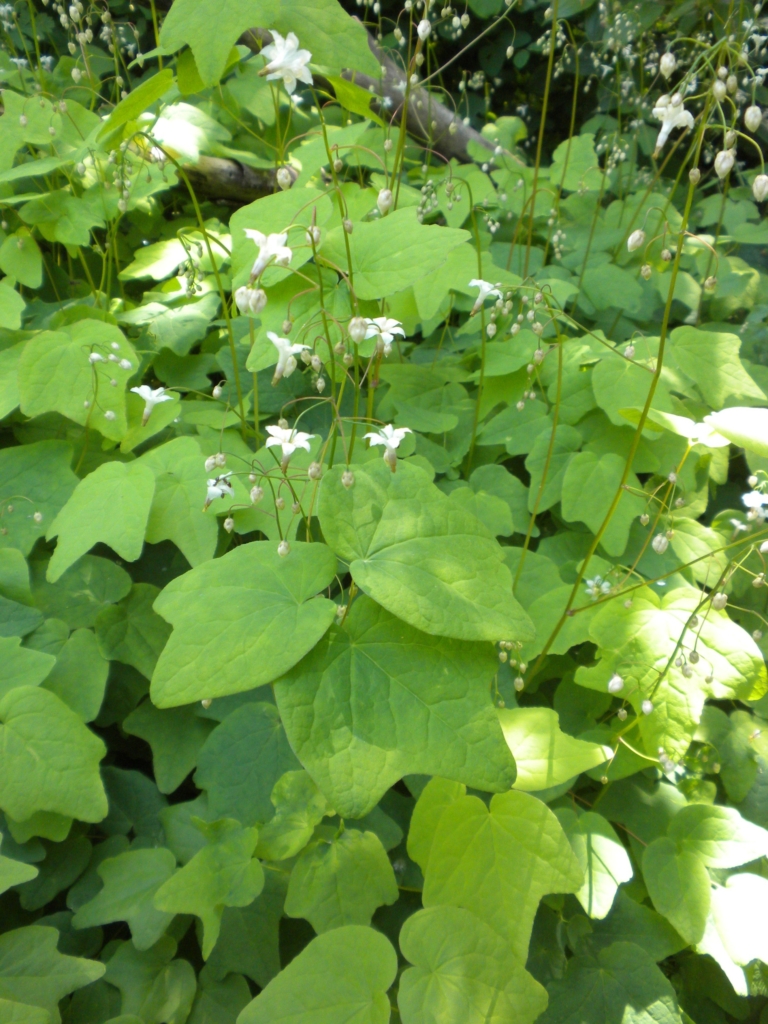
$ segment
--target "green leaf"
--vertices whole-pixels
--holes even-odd
[[[768,957],[768,946],[764,927],[765,913],[768,908],[768,881],[760,876],[749,872],[730,876],[723,886],[713,886],[712,891],[712,919],[720,939],[729,957],[739,966],[746,966],[756,959],[763,961]]]
[[[0,533],[0,547],[19,549],[26,557],[68,500],[78,481],[71,469],[72,449],[65,441],[47,440],[32,444],[10,446],[0,450],[0,478],[3,482],[3,497],[13,498],[13,512],[9,513],[6,505],[3,517],[3,529]],[[34,513],[40,513],[41,518],[39,522],[34,519]]]
[[[630,315],[637,315],[642,311],[643,290],[635,274],[610,263],[604,263],[598,266],[588,267],[584,273],[582,288],[585,296],[597,311],[620,308]]]
[[[357,223],[353,234],[348,236],[351,253],[351,270],[354,276],[355,293],[359,299],[377,299],[401,291],[443,264],[452,250],[461,245],[470,237],[468,232],[460,229],[423,225],[418,222],[415,208],[407,207],[390,213],[387,217],[367,222]],[[346,246],[342,226],[329,231],[321,246],[321,255],[339,266],[347,266]]]
[[[408,855],[421,867],[423,873],[426,873],[429,858],[438,824],[446,808],[459,799],[466,795],[466,785],[436,777],[429,780],[419,797],[411,817],[407,842]]]
[[[31,289],[39,289],[43,282],[43,266],[42,255],[38,245],[27,227],[22,226],[14,233],[7,236],[0,247],[0,268],[5,274]]]
[[[574,428],[564,424],[559,424],[556,432],[550,455],[551,432],[547,429],[538,434],[531,447],[525,465],[531,477],[528,495],[528,509],[531,513],[538,499],[538,512],[545,511],[560,501],[565,474],[574,454],[582,444],[581,434]],[[540,487],[544,478],[544,489]]]
[[[215,978],[222,979],[230,972],[239,972],[246,975],[263,988],[280,972],[279,931],[288,879],[287,873],[265,866],[265,888],[252,903],[243,908],[228,907],[224,910],[219,938],[206,965],[206,970]]]
[[[637,902],[620,889],[614,901],[612,909],[608,916],[602,920],[593,921],[589,944],[595,949],[605,948],[616,942],[631,941],[642,947],[652,960],[658,962],[682,950],[687,944],[664,918],[649,907]]]
[[[194,707],[185,707],[159,711],[149,700],[145,700],[123,721],[123,730],[130,735],[135,735],[146,741],[152,747],[154,776],[160,792],[168,794],[175,791],[196,766],[198,754],[214,727],[214,723],[196,716]]]
[[[673,818],[667,835],[678,845],[678,849],[695,854],[705,866],[723,869],[737,867],[768,855],[768,831],[745,820],[736,809],[717,805],[691,804],[683,809]]]
[[[169,625],[152,609],[159,593],[157,587],[146,583],[136,583],[126,598],[118,604],[106,607],[98,614],[95,625],[98,642],[105,657],[133,666],[146,677],[150,678],[170,633]]]
[[[464,1024],[485,1021],[531,1024],[547,1006],[547,992],[525,969],[522,963],[510,954],[504,939],[470,911],[456,907],[442,906],[419,911],[407,919],[400,933],[400,948],[407,960],[414,965],[402,973],[398,994],[398,1005],[403,1024]]]
[[[222,981],[211,981],[206,977],[201,979],[201,985],[195,998],[188,1024],[236,1024],[236,1019],[239,1013],[251,999],[251,992],[245,979],[239,975],[232,975]]]
[[[590,626],[590,636],[605,652],[595,668],[580,667],[576,674],[576,683],[605,693],[610,676],[617,672],[625,682],[622,693],[638,713],[640,731],[646,751],[656,756],[660,748],[673,758],[682,757],[687,750],[703,711],[705,699],[710,696],[720,699],[744,699],[754,692],[760,693],[765,684],[765,665],[754,639],[723,612],[708,608],[705,619],[693,628],[690,617],[700,609],[701,591],[688,586],[680,586],[662,595],[646,587],[635,591],[629,609],[620,601],[607,602],[595,615]],[[700,661],[689,666],[676,666],[674,662],[679,642],[681,654],[688,656],[695,642]],[[652,714],[640,714],[642,701],[652,699]],[[684,667],[691,672],[690,676],[683,673]]]
[[[619,886],[633,877],[633,868],[628,854],[609,822],[601,815],[590,811],[579,815],[569,809],[560,809],[556,814],[570,841],[575,854],[584,872],[584,883],[575,895],[591,918],[604,919],[610,911]]]
[[[0,318],[7,330],[18,330],[21,326],[21,318],[26,306],[24,300],[18,292],[4,279],[0,284]],[[21,346],[17,345],[3,351],[4,356],[6,351],[15,353],[7,364],[0,356],[0,375],[4,374],[13,365],[17,365],[21,352]],[[3,409],[3,404],[0,400],[0,419],[7,414]]]
[[[215,729],[199,753],[195,784],[207,791],[211,816],[233,818],[245,825],[267,822],[275,812],[270,799],[274,786],[285,773],[301,767],[289,744],[276,707],[272,704],[254,702],[247,704],[233,712]]]
[[[92,555],[84,555],[53,584],[46,580],[46,563],[31,561],[31,585],[35,603],[47,617],[61,619],[72,629],[94,626],[99,611],[108,604],[115,603],[126,597],[131,588],[131,578],[125,570],[110,560]]]
[[[259,838],[256,828],[242,828],[239,823],[230,819],[225,819],[209,825],[201,821],[200,828],[207,836],[208,844],[161,886],[153,898],[156,908],[172,913],[193,913],[201,919],[203,926],[202,956],[208,958],[218,938],[224,906],[246,907],[258,896],[264,886],[264,874],[260,862],[252,856]]]
[[[397,957],[390,943],[384,935],[368,927],[350,925],[329,931],[313,939],[288,965],[241,1013],[238,1024],[327,1024],[389,1024],[390,1006],[387,991],[396,977]]]
[[[764,458],[768,457],[768,408],[732,407],[709,415],[704,419],[718,432],[734,444],[744,448]]]
[[[514,756],[518,772],[513,788],[529,792],[551,788],[603,763],[611,757],[612,751],[608,748],[571,737],[560,729],[557,712],[545,707],[527,707],[500,710],[498,714],[505,739]]]
[[[608,513],[617,494],[620,497],[601,539],[602,546],[609,555],[620,556],[625,551],[632,521],[644,512],[646,503],[639,495],[631,494],[623,490],[619,492],[625,468],[625,460],[617,454],[608,453],[599,458],[594,452],[579,452],[569,463],[564,475],[562,489],[562,516],[569,521],[577,520],[585,523],[593,533],[597,533]],[[638,491],[643,490],[636,476],[630,472],[626,482],[627,486]]]
[[[188,960],[172,959],[176,949],[176,942],[168,936],[164,936],[148,951],[138,951],[130,941],[119,946],[109,959],[105,980],[119,989],[122,996],[122,1014],[135,1014],[144,1022],[166,1018],[165,1024],[183,1024],[188,1018],[196,991],[196,980],[194,970]]]
[[[24,909],[30,911],[39,910],[52,901],[61,892],[73,884],[85,870],[91,857],[91,842],[84,836],[72,831],[62,843],[46,844],[46,856],[40,867],[38,876],[19,888],[19,902]]]
[[[567,191],[595,190],[600,189],[602,181],[602,173],[599,160],[594,147],[595,135],[586,132],[561,142],[552,154],[552,164],[550,169],[551,181]],[[578,6],[574,7],[573,13],[584,10],[587,5],[577,0]],[[562,13],[563,18],[569,17],[568,13]]]
[[[710,904],[710,881],[706,868],[697,855],[686,850],[679,851],[672,839],[661,837],[647,846],[643,854],[643,877],[654,906],[659,913],[666,917],[683,938],[691,944],[697,943],[703,937]]]
[[[540,1019],[540,1024],[682,1024],[673,986],[648,955],[638,946],[630,942],[618,942],[593,957],[577,956],[569,960],[565,977],[549,986],[550,1004]]]
[[[9,931],[0,936],[0,998],[45,1009],[54,1023],[60,1021],[58,1002],[71,992],[100,978],[105,972],[104,965],[91,960],[62,955],[56,950],[59,934],[58,929],[34,925]]]
[[[766,397],[744,368],[739,358],[741,340],[737,334],[703,330],[688,325],[675,328],[671,333],[670,338],[673,357],[680,369],[697,384],[707,404],[717,409],[721,408],[728,398],[753,398],[764,402]]]
[[[213,557],[218,539],[218,529],[215,516],[202,510],[206,494],[204,458],[196,441],[191,437],[180,437],[151,450],[142,456],[141,462],[152,470],[155,476],[155,490],[146,531],[146,542],[154,544],[166,540],[172,541],[183,553],[190,565],[195,566]]]
[[[44,1008],[27,1005],[17,1002],[0,999],[0,1024],[50,1024],[51,1016]]]
[[[493,796],[489,808],[477,797],[465,796],[451,803],[441,816],[434,837],[426,869],[423,902],[426,907],[448,904],[470,909],[507,941],[512,952],[521,962],[525,962],[533,922],[541,897],[552,892],[577,892],[583,882],[583,872],[557,819],[544,803],[529,794],[513,791]]]
[[[296,856],[306,845],[312,837],[315,828],[324,816],[333,814],[333,810],[306,771],[286,771],[275,784],[270,797],[276,811],[274,815],[260,831],[256,853],[262,859],[278,861]]]
[[[154,476],[148,468],[140,463],[105,462],[80,482],[69,500],[48,529],[47,539],[58,536],[58,543],[47,568],[47,580],[54,582],[85,553],[98,542],[106,543],[127,561],[135,561],[141,555],[146,527],[154,491]]]
[[[129,121],[136,119],[171,88],[174,82],[174,77],[172,69],[166,68],[142,82],[139,86],[135,88],[113,108],[109,116],[104,122],[98,134],[98,138],[102,138]]]
[[[340,815],[355,818],[367,814],[391,785],[407,773],[439,774],[490,791],[506,789],[514,779],[514,763],[505,743],[490,699],[489,684],[494,672],[494,656],[489,647],[434,638],[406,626],[367,598],[357,598],[341,626],[336,626],[295,669],[275,685],[275,694],[290,742],[302,762]]]
[[[45,679],[44,688],[55,694],[85,722],[89,722],[97,718],[104,696],[109,669],[109,663],[102,655],[93,632],[87,629],[79,629],[72,633],[58,654],[53,668]]]
[[[52,670],[55,660],[51,655],[22,647],[20,637],[0,637],[0,662],[3,666],[3,673],[0,682],[0,698],[19,687],[38,687]]]
[[[38,869],[32,865],[0,854],[0,895],[9,889],[36,878],[38,874]]]
[[[119,441],[126,434],[125,388],[137,364],[135,350],[116,326],[87,318],[54,331],[44,331],[27,342],[20,358],[18,377],[21,411],[31,418],[49,412],[58,412],[76,423],[95,429],[111,440]],[[101,356],[102,362],[89,362],[90,352]],[[132,368],[124,369],[118,363],[125,358]],[[108,356],[116,356],[118,361],[110,362]],[[112,379],[117,380],[117,387],[110,384]]]
[[[75,928],[87,928],[119,921],[126,921],[130,927],[133,943],[140,950],[146,950],[153,946],[164,933],[174,916],[156,909],[153,900],[156,892],[176,871],[176,859],[169,850],[162,848],[131,849],[98,865],[98,874],[103,882],[103,887],[94,898],[80,907],[72,920]]]
[[[620,410],[636,407],[642,409],[646,402],[652,379],[651,359],[640,359],[636,356],[634,361],[616,356],[603,358],[594,368],[592,376],[592,385],[597,403],[615,426],[623,426],[627,423]],[[663,370],[661,377],[654,395],[653,409],[669,412],[675,411],[669,392],[671,383]],[[650,351],[656,352],[655,345]]]
[[[292,869],[285,905],[285,912],[289,917],[306,917],[318,934],[349,924],[368,925],[377,907],[396,903],[399,892],[392,866],[379,839],[374,833],[348,829],[340,835],[334,835],[334,828],[328,827],[328,836],[321,835],[302,852]]]
[[[477,518],[449,501],[420,468],[402,461],[394,475],[381,459],[356,469],[354,487],[343,487],[341,466],[327,472],[321,483],[318,513],[324,537],[339,556],[350,563],[350,570],[358,586],[389,611],[416,628],[432,634],[470,640],[531,639],[534,626],[512,595],[511,576],[503,561],[503,551]]]
[[[273,681],[306,654],[325,633],[335,614],[335,604],[316,594],[330,584],[336,572],[336,561],[329,547],[319,543],[292,543],[290,553],[284,558],[277,554],[277,545],[266,541],[245,544],[210,562],[206,562],[169,583],[156,602],[157,611],[175,627],[158,663],[152,679],[151,698],[158,707],[167,707],[239,692]]]
[[[100,821],[107,814],[107,802],[97,767],[105,752],[104,743],[84,726],[79,717],[53,694],[44,689],[25,686],[10,691],[0,701],[0,806],[18,821],[23,821],[37,811],[50,811],[92,822]]]

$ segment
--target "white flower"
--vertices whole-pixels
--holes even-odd
[[[292,258],[292,251],[286,244],[288,232],[274,233],[267,236],[255,229],[245,228],[244,232],[249,239],[255,242],[259,249],[259,254],[253,265],[251,273],[251,280],[257,279],[274,259],[277,266],[287,267]]]
[[[93,364],[106,361],[104,356],[96,352],[91,352],[89,356],[89,363]]]
[[[277,183],[281,190],[285,191],[293,185],[294,178],[289,169],[282,165],[277,171],[276,178]]]
[[[653,712],[654,708],[653,703],[649,700],[645,699],[642,703],[641,708],[643,714],[647,716]]]
[[[430,34],[431,30],[431,24],[428,19],[424,18],[417,24],[417,35],[421,41],[425,41]]]
[[[166,394],[163,387],[154,390],[147,385],[142,385],[138,387],[131,388],[131,392],[135,393],[144,400],[145,406],[142,417],[142,426],[146,424],[155,405],[172,400],[173,396]]]
[[[291,375],[297,366],[295,355],[310,347],[302,344],[292,344],[288,338],[281,337],[274,332],[270,331],[266,335],[278,351],[278,359],[273,378],[271,384],[276,385],[283,376],[287,377]]]
[[[642,246],[645,240],[645,232],[641,229],[637,229],[631,233],[627,241],[627,247],[629,252],[634,251]]]
[[[752,187],[753,195],[757,202],[763,202],[768,196],[768,175],[764,174],[760,174],[755,177]]]
[[[681,96],[677,93],[671,98],[666,95],[660,97],[652,112],[654,117],[662,121],[662,125],[657,138],[655,150],[655,155],[659,154],[674,128],[681,127],[692,129],[694,125],[693,115],[684,108]]]
[[[405,332],[401,322],[395,319],[383,317],[365,319],[366,328],[365,339],[377,337],[377,349],[387,357],[390,353],[396,334],[405,338]],[[350,326],[350,334],[352,325],[351,321]]]
[[[730,172],[734,166],[735,156],[733,149],[727,149],[719,151],[715,159],[714,166],[716,173],[720,179],[724,179]]]
[[[760,107],[753,104],[746,109],[744,113],[744,123],[748,130],[753,133],[759,129],[763,115]]]
[[[726,606],[728,601],[727,594],[720,592],[713,595],[711,601],[712,608],[716,610],[723,610]]]
[[[661,56],[659,68],[662,75],[667,80],[673,73],[677,65],[676,57],[670,51]]]
[[[651,543],[654,551],[658,554],[662,554],[667,550],[669,542],[667,537],[663,534],[656,534]]]
[[[607,686],[608,692],[612,694],[617,694],[623,689],[624,683],[623,678],[615,672],[610,679]]]
[[[124,358],[119,361],[119,365],[121,369],[127,371],[132,369],[132,364],[130,360]]]
[[[270,437],[266,440],[266,447],[280,446],[283,454],[283,465],[286,465],[292,454],[299,448],[310,451],[309,441],[316,436],[308,434],[289,427],[271,426],[265,428]]]
[[[261,52],[268,62],[259,74],[266,75],[267,80],[282,79],[288,93],[293,94],[298,80],[310,85],[313,84],[312,74],[306,66],[312,58],[309,50],[299,49],[299,42],[296,34],[290,31],[284,39],[276,30],[271,30],[273,42],[263,48]]]
[[[745,506],[750,509],[760,509],[768,505],[768,496],[758,491],[754,490],[742,495],[742,501]]]
[[[207,509],[211,502],[226,495],[234,498],[234,490],[229,480],[232,472],[228,472],[212,479],[207,480],[207,492],[205,504],[203,510]]]
[[[364,437],[370,440],[371,447],[378,445],[384,446],[384,460],[395,473],[397,462],[396,450],[407,434],[412,433],[411,429],[406,427],[396,428],[392,424],[388,424],[375,432],[366,433]]]
[[[596,577],[585,581],[586,592],[589,597],[595,600],[602,594],[610,593],[612,584],[598,575]]]
[[[476,288],[480,291],[469,316],[474,316],[480,309],[488,296],[494,296],[498,298],[503,298],[498,286],[497,286],[481,279],[474,279],[469,281],[469,287]]]

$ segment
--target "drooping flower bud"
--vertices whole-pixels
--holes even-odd
[[[353,342],[360,344],[365,338],[368,326],[365,319],[359,316],[355,316],[350,321],[348,327],[348,332]]]
[[[642,277],[647,280],[651,277],[652,273],[652,269],[650,264],[645,263],[641,266],[640,271]]]
[[[342,484],[346,489],[350,489],[354,484],[355,480],[354,475],[350,470],[345,470],[342,474],[341,480]]]
[[[309,479],[314,480],[319,480],[322,474],[322,467],[320,463],[313,461],[308,468],[308,475]]]
[[[668,538],[663,534],[657,534],[651,542],[653,550],[658,554],[662,554],[667,550],[669,543]]]
[[[281,190],[286,190],[290,189],[293,183],[293,177],[288,169],[283,166],[278,169],[276,175],[277,183]]]
[[[733,148],[737,141],[737,133],[733,129],[729,129],[725,135],[725,144],[726,148]]]
[[[224,520],[223,525],[224,529],[230,534],[234,528],[235,524],[233,517],[228,517]]]
[[[720,179],[726,178],[732,169],[735,161],[734,153],[732,149],[727,149],[719,151],[715,159],[714,166],[716,173]]]
[[[321,232],[319,227],[315,226],[312,226],[307,229],[305,236],[308,244],[311,245],[314,243],[315,247],[319,246],[321,239]]]
[[[723,610],[726,606],[728,601],[727,594],[720,592],[713,595],[711,602],[713,609],[718,610]]]
[[[676,57],[671,52],[667,52],[661,57],[660,62],[659,69],[662,75],[665,79],[669,79],[675,70],[677,65]]]
[[[726,82],[726,86],[728,93],[735,94],[738,88],[738,80],[736,75],[731,74],[727,77]]]
[[[431,32],[431,23],[428,19],[424,18],[417,24],[417,35],[422,42],[427,39]]]
[[[652,701],[646,699],[642,702],[641,709],[643,714],[647,716],[653,712],[654,708]]]
[[[290,550],[290,546],[287,541],[283,540],[278,544],[277,552],[280,557],[286,557]]]
[[[689,181],[695,185],[699,183],[701,176],[701,172],[699,168],[695,167],[689,171]]]
[[[257,503],[263,498],[264,492],[262,487],[256,484],[250,491],[250,499],[253,504]]]
[[[386,215],[393,205],[393,195],[391,190],[387,188],[384,188],[379,191],[377,199],[377,206],[381,215]]]
[[[763,202],[768,196],[768,175],[764,174],[760,174],[755,177],[752,187],[753,195],[757,202]]]
[[[727,91],[725,83],[721,80],[717,79],[712,86],[712,91],[716,100],[721,101],[725,98]]]
[[[616,694],[622,690],[624,686],[624,680],[618,673],[614,673],[610,679],[607,688],[609,693]]]
[[[762,121],[762,111],[760,107],[753,104],[748,107],[744,113],[744,121],[745,125],[750,132],[756,132],[759,128]]]
[[[637,229],[631,233],[627,241],[627,247],[629,252],[634,251],[642,246],[645,240],[645,232],[641,229]]]

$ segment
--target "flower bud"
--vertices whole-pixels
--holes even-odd
[[[319,227],[315,226],[311,226],[305,233],[306,240],[309,245],[314,244],[315,247],[319,246],[321,239],[321,232]]]
[[[354,343],[359,344],[364,340],[367,330],[367,325],[365,319],[359,316],[355,316],[349,321],[348,330],[350,337]]]
[[[647,716],[653,712],[654,708],[652,701],[647,699],[642,702],[641,709],[643,714]]]
[[[648,513],[643,513],[639,518],[641,525],[645,526],[649,525],[650,517]]]
[[[768,196],[768,175],[764,174],[760,174],[755,177],[752,187],[753,195],[757,202],[763,202]]]
[[[725,135],[725,146],[730,149],[734,147],[737,141],[737,133],[733,129],[729,129]]]
[[[244,315],[250,310],[250,291],[246,286],[242,286],[237,289],[234,296],[236,305],[240,313]]]
[[[235,524],[233,517],[228,517],[224,520],[223,525],[224,529],[230,534],[234,528]]]
[[[720,80],[716,80],[712,86],[712,91],[714,96],[717,101],[721,101],[725,98],[727,91],[725,83]]]
[[[641,276],[647,281],[652,275],[652,269],[650,264],[646,263],[641,266],[640,271]]]
[[[345,353],[342,357],[342,361],[345,366],[351,366],[354,361],[354,356],[350,353]]]
[[[705,279],[704,285],[705,290],[710,290],[714,289],[717,283],[717,278],[714,276],[710,276]]]
[[[738,88],[738,80],[736,76],[732,74],[727,77],[726,82],[726,86],[728,93],[735,94]]]
[[[524,688],[525,684],[524,680],[521,676],[517,676],[514,681],[514,687],[517,692],[521,692]]]
[[[758,106],[753,104],[746,109],[744,113],[744,123],[748,130],[753,133],[759,129],[763,116],[761,108]]]
[[[287,377],[291,375],[295,371],[297,366],[297,362],[295,356],[290,355],[286,361],[284,376]]]
[[[668,248],[664,248],[660,254],[663,261],[667,262],[671,262],[672,258],[672,252]]]
[[[492,339],[497,332],[497,328],[495,323],[490,323],[486,329],[487,338]]]
[[[263,488],[261,486],[257,485],[250,490],[250,499],[253,504],[258,503],[263,498],[264,492]]]
[[[387,188],[384,188],[379,191],[377,199],[377,206],[381,215],[384,216],[391,208],[393,204],[393,195],[391,190]]]
[[[712,595],[711,603],[714,610],[723,610],[726,606],[728,601],[727,594],[720,592]]]
[[[278,544],[277,552],[280,557],[286,557],[290,551],[290,547],[287,541],[283,540]]]
[[[662,554],[667,550],[669,543],[668,538],[663,534],[657,534],[652,541],[652,549],[658,554]]]
[[[316,379],[315,385],[316,389],[319,394],[321,394],[325,391],[326,383],[324,377],[321,376]]]
[[[645,240],[645,232],[641,229],[637,229],[631,233],[627,241],[627,247],[629,252],[635,251],[637,249],[642,246]]]
[[[342,484],[346,489],[350,489],[354,485],[355,479],[354,474],[349,470],[345,470],[342,474],[341,480]]]
[[[336,173],[340,173],[343,169],[343,161],[337,157],[333,162],[333,168]]]
[[[732,169],[735,161],[734,153],[732,149],[727,149],[719,151],[715,159],[714,166],[716,173],[720,179],[726,178]]]
[[[540,365],[544,360],[545,356],[545,352],[541,348],[537,348],[535,352],[534,351],[533,361],[535,365]]]
[[[351,220],[345,219],[343,222],[344,229],[347,234],[351,234],[354,230],[354,226]]]
[[[613,674],[608,683],[607,689],[610,694],[617,694],[622,690],[624,686],[623,678],[618,674]]]
[[[724,81],[728,75],[728,69],[724,66],[720,65],[717,70],[717,74],[720,79]]]
[[[701,170],[697,167],[693,167],[689,172],[689,181],[695,185],[699,183],[701,176]]]
[[[635,355],[635,348],[633,344],[628,344],[625,348],[623,353],[625,357],[629,359],[633,359]]]
[[[426,40],[430,34],[432,25],[428,19],[424,18],[417,24],[417,33],[418,37],[422,42]]]
[[[248,289],[249,293],[249,311],[255,315],[261,312],[267,304],[267,296],[265,291],[259,287],[254,289]]]
[[[322,467],[320,463],[313,461],[308,468],[308,475],[309,479],[314,480],[320,480],[322,473]]]
[[[627,712],[626,708],[620,708],[617,712],[617,716],[620,721],[625,721],[627,717]]]
[[[278,168],[276,175],[277,184],[281,190],[286,190],[290,189],[293,183],[293,177],[287,167],[283,167]]]
[[[671,52],[667,52],[661,57],[660,62],[659,69],[662,75],[665,79],[669,79],[675,70],[677,65],[676,57]]]
[[[212,390],[212,397],[217,400],[221,397],[223,390],[221,384],[216,384]]]

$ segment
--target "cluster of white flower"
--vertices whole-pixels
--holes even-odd
[[[597,600],[600,596],[609,594],[612,589],[611,583],[607,580],[603,579],[600,575],[596,575],[593,579],[588,579],[584,581],[587,595],[593,600]]]

